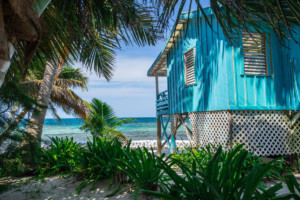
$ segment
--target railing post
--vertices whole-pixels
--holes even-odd
[[[157,114],[157,156],[159,156],[160,158],[161,154],[161,121],[159,116]],[[155,75],[156,91],[156,100],[158,100],[157,96],[159,93],[158,77],[158,75]]]

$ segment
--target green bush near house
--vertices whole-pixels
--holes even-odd
[[[213,156],[214,155],[213,151],[216,148],[211,145],[210,145],[206,147],[202,147],[195,149],[191,147],[188,147],[181,150],[178,149],[177,152],[178,152],[177,154],[173,154],[171,155],[172,159],[179,160],[189,166],[192,166],[193,162],[197,159],[201,165],[201,166],[206,167],[206,166],[208,162]],[[196,165],[198,164],[197,162]]]
[[[194,162],[197,167],[202,166],[200,167],[206,168],[208,164],[209,161],[214,157],[215,153],[215,152],[219,149],[211,145],[208,145],[208,146],[195,149],[189,147],[177,152],[180,152],[177,154],[173,154],[171,158],[180,161],[186,165],[190,166],[191,168]],[[290,173],[292,172],[292,168],[284,162],[283,156],[273,161],[272,169],[267,173],[265,178],[270,179],[282,179],[282,175],[285,173]],[[243,174],[252,169],[257,163],[264,164],[266,163],[263,158],[254,155],[249,152],[248,152],[243,164]],[[220,155],[223,160],[227,160],[228,158],[228,152],[222,150],[220,154]],[[232,151],[233,151],[237,148],[240,148],[244,145],[240,145],[236,144]]]
[[[162,168],[172,181],[167,184],[162,191],[157,191],[143,190],[143,192],[165,199],[219,199],[273,199],[283,199],[300,198],[295,192],[296,191],[300,192],[299,185],[293,175],[289,175],[285,180],[289,186],[291,193],[279,196],[276,194],[282,187],[282,183],[276,184],[270,188],[266,188],[263,184],[264,179],[274,168],[274,164],[276,164],[276,160],[265,164],[258,162],[256,164],[247,162],[250,153],[243,149],[241,144],[230,151],[224,151],[220,146],[214,155],[208,161],[204,167],[201,165],[202,159],[193,155],[194,157],[191,165],[187,164],[183,161],[178,159],[173,159],[171,166],[165,163],[161,163]],[[178,166],[182,172],[183,176],[179,175],[175,170],[171,168],[172,164]]]
[[[138,197],[138,193],[140,189],[157,191],[158,189],[162,189],[164,187],[165,183],[168,179],[164,174],[164,170],[160,167],[161,163],[167,163],[169,159],[164,157],[164,153],[160,158],[156,156],[153,151],[148,151],[146,148],[142,149],[139,148],[135,150],[124,150],[125,157],[120,163],[120,169],[133,181],[133,185],[135,188],[135,199],[139,198]]]

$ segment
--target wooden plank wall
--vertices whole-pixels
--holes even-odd
[[[199,33],[197,27],[197,23],[195,19],[191,19],[189,23],[187,33],[186,32],[186,24],[177,39],[175,44],[168,53],[168,76],[169,104],[170,113],[181,113],[194,111],[219,110],[228,109],[229,104],[227,80],[227,74],[226,65],[231,64],[227,57],[231,55],[231,45],[223,39],[224,37],[220,28],[217,24],[216,19],[211,16],[209,16],[214,28],[214,33],[202,18],[199,22]],[[183,53],[195,47],[196,47],[195,74],[196,85],[185,86],[184,73],[184,62]]]
[[[283,54],[282,55],[285,60],[283,67],[286,69],[285,72],[289,78],[286,82],[287,87],[289,92],[286,96],[287,107],[291,108],[293,110],[300,110],[300,27],[294,28],[296,33],[295,37],[299,41],[298,45],[295,41],[291,40],[290,40],[286,42],[286,46],[288,46],[288,48],[282,47]]]
[[[300,110],[299,102],[300,86],[300,45],[290,41],[288,43],[290,49],[285,48],[280,44],[275,35],[271,33],[271,48],[267,43],[268,69],[269,73],[267,76],[259,75],[244,75],[243,53],[240,44],[232,45],[224,36],[221,29],[213,15],[208,17],[213,26],[213,32],[202,17],[197,24],[196,18],[190,19],[186,33],[186,23],[180,34],[177,36],[176,41],[168,53],[168,78],[169,108],[171,114],[180,113],[202,111],[229,110],[278,110],[287,109]],[[195,75],[196,84],[189,86],[185,86],[184,63],[184,53],[196,46]],[[291,70],[291,59],[294,63],[294,74]],[[300,37],[300,31],[297,27],[298,33],[297,37]],[[199,29],[196,28],[199,24]]]

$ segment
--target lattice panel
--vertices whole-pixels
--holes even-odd
[[[190,113],[190,121],[193,127],[193,131],[193,135],[197,135],[199,136],[194,138],[198,138],[199,142],[198,141],[199,146],[204,147],[208,145],[209,144],[213,144],[216,146],[222,145],[224,146],[228,144],[229,143],[229,139],[228,130],[229,129],[227,112],[225,111],[219,111],[215,112],[204,112]],[[194,128],[195,126],[196,128],[195,130]]]
[[[233,142],[244,143],[245,145],[244,147],[255,154],[260,156],[265,155],[285,155],[291,153],[292,142],[290,132],[288,127],[288,123],[289,119],[285,115],[283,111],[235,111],[232,113],[233,121]]]
[[[292,131],[293,136],[292,139],[292,148],[293,152],[291,153],[300,153],[300,120],[298,120],[298,122],[293,126]]]
[[[241,144],[245,144],[245,148],[251,152],[259,156],[274,155],[285,155],[293,153],[300,153],[300,122],[298,121],[296,125],[291,129],[288,126],[290,121],[285,112],[286,111],[231,111],[233,121],[232,122],[232,131],[230,136],[229,132],[228,111],[218,111],[214,112],[202,112],[190,113],[190,121],[193,127],[193,134],[198,136],[199,146],[205,146],[209,144],[212,144],[216,146],[221,145],[228,148],[228,144],[237,142]]]

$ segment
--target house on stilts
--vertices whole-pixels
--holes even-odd
[[[241,31],[235,38],[235,42],[231,43],[224,35],[211,8],[205,8],[205,12],[212,26],[212,31],[202,14],[197,15],[197,11],[181,14],[179,22],[174,26],[168,39],[163,49],[149,70],[147,75],[156,79],[156,91],[157,95],[156,104],[157,117],[158,151],[160,152],[162,146],[167,145],[174,151],[177,130],[179,126],[183,126],[193,146],[205,146],[210,143],[217,146],[221,145],[230,147],[236,143],[244,143],[246,149],[259,156],[284,155],[295,153],[300,153],[300,97],[300,44],[291,39],[280,42],[272,30],[264,27],[265,33],[261,34],[254,31]],[[158,80],[162,76],[167,77],[168,90],[159,93]],[[300,27],[295,27],[295,37],[300,42]],[[166,128],[168,123],[171,124],[171,132]],[[190,128],[186,125],[187,119],[191,124]]]

